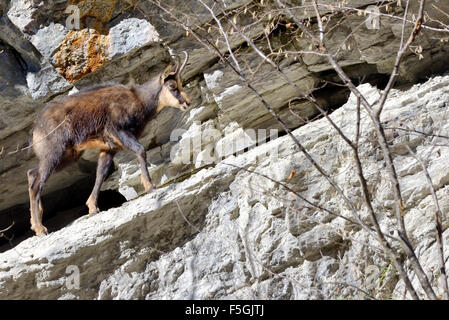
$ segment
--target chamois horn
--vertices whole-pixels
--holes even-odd
[[[185,59],[179,70],[178,74],[181,75],[186,65],[189,58],[189,56],[187,52],[186,51],[182,51],[185,55]]]

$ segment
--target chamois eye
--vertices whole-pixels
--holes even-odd
[[[174,90],[178,87],[177,86],[176,82],[172,81],[171,81],[167,83],[169,84],[168,85],[169,89]]]

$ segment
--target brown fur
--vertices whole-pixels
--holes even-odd
[[[178,108],[185,111],[190,103],[189,99],[183,89],[179,71],[179,65],[175,64],[169,67],[163,72],[142,85],[130,88],[117,84],[94,87],[52,102],[46,106],[36,118],[32,139],[33,149],[38,159],[39,166],[28,171],[29,192],[30,196],[31,228],[38,235],[47,233],[47,229],[42,224],[42,204],[40,199],[42,188],[52,172],[59,170],[79,159],[83,152],[87,149],[96,148],[100,150],[95,186],[87,202],[89,213],[98,212],[97,199],[101,185],[112,163],[112,159],[116,152],[122,149],[128,149],[136,153],[142,171],[142,182],[147,192],[151,191],[152,185],[146,164],[146,155],[144,147],[137,141],[148,121],[164,108],[170,106]]]

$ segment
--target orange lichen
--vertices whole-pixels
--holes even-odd
[[[107,36],[102,35],[95,30],[89,29],[84,29],[79,31],[73,30],[68,33],[62,42],[54,56],[54,62],[55,66],[62,76],[70,82],[73,82],[94,71],[106,63],[107,59],[107,50],[108,40]]]
[[[53,63],[62,76],[70,82],[74,82],[104,65],[107,60],[107,48],[109,41],[107,24],[113,16],[117,6],[118,0],[70,0],[68,5],[76,5],[79,9],[82,30],[71,30],[63,40],[53,58]]]

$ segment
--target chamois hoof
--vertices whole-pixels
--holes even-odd
[[[100,211],[98,207],[89,207],[89,214],[91,214],[91,215],[99,213]]]
[[[144,187],[145,193],[150,193],[154,188],[152,183],[148,183],[144,181],[142,181],[142,183]]]
[[[89,214],[96,214],[100,212],[100,211],[96,204],[96,201],[90,198],[89,198],[86,204],[88,207]]]
[[[31,229],[35,231],[35,235],[37,236],[48,235],[48,231],[47,228],[42,225],[38,226],[37,226]]]

